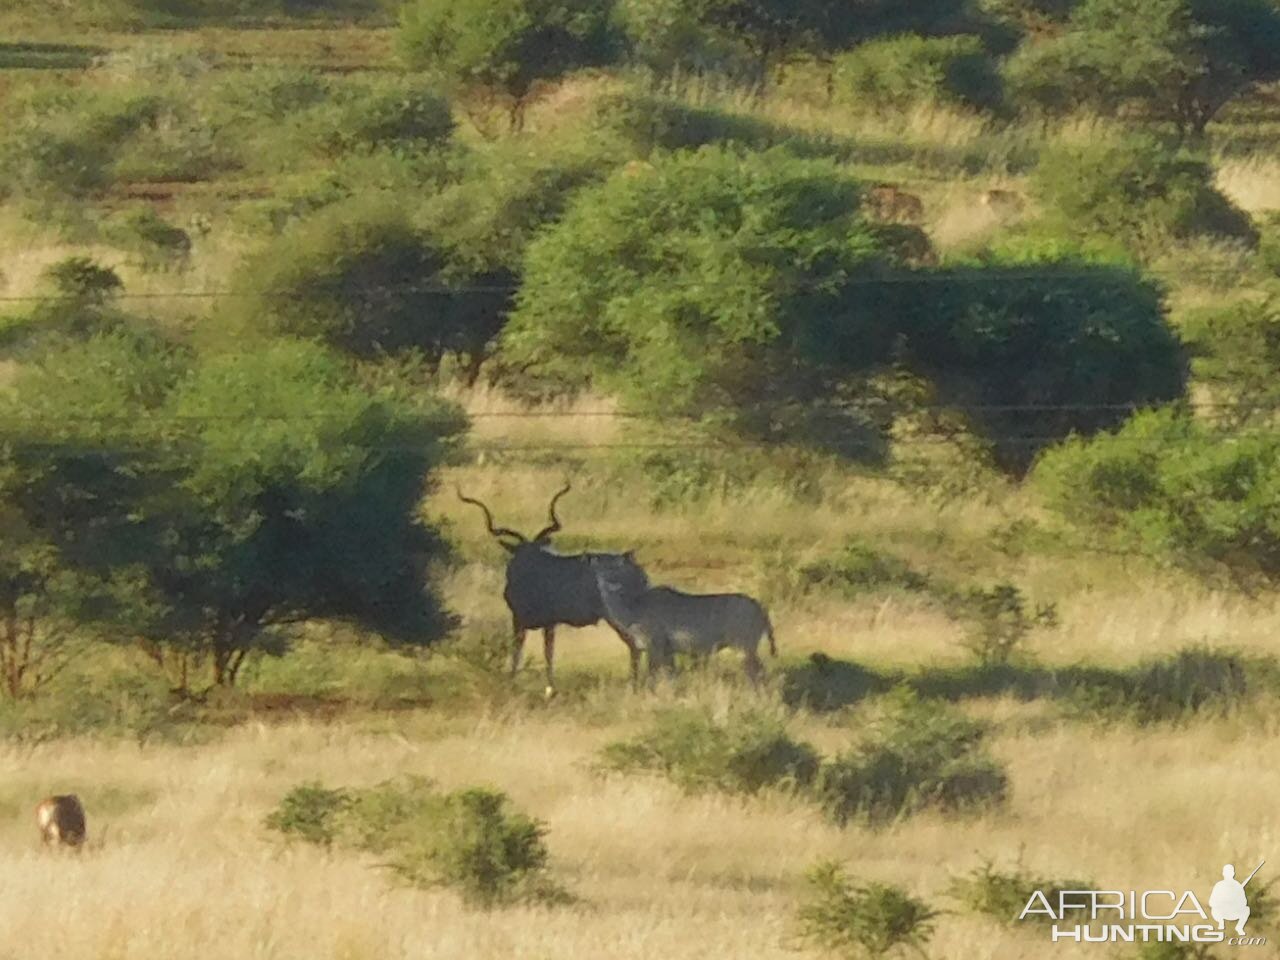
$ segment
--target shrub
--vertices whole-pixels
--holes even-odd
[[[311,843],[334,844],[374,854],[411,884],[427,887],[441,885],[457,890],[465,901],[485,908],[518,901],[563,902],[568,895],[549,879],[544,825],[512,809],[508,798],[501,791],[472,787],[443,795],[424,779],[407,778],[364,789],[334,790],[310,783],[294,789],[266,819],[266,827]]]
[[[660,713],[646,732],[630,740],[613,742],[602,750],[601,766],[616,771],[647,770],[660,771],[687,790],[720,789],[728,792],[753,793],[770,786],[803,786],[811,781],[818,766],[818,756],[811,747],[788,736],[784,722],[775,714],[754,707],[734,708],[721,718],[701,707],[674,708]]]
[[[413,148],[421,149],[446,143],[455,127],[448,100],[419,82],[383,81],[352,90],[344,88],[333,117],[331,126],[324,139],[331,152],[384,147]]]
[[[891,885],[875,883],[859,883],[850,879],[837,862],[822,862],[807,873],[807,897],[798,910],[799,936],[802,942],[834,955],[851,959],[883,957],[893,952],[915,951],[921,954],[933,933],[932,922],[938,914],[922,901]]]
[[[1019,653],[1029,635],[1037,628],[1050,628],[1057,625],[1056,606],[1043,603],[1030,612],[1019,587],[1009,583],[999,583],[989,588],[975,587],[953,593],[948,602],[950,616],[967,624],[962,644],[985,666],[1007,664]]]
[[[980,38],[973,36],[926,37],[908,34],[891,38],[869,41],[838,57],[835,62],[835,89],[840,99],[855,105],[867,103],[880,107],[902,108],[917,103],[951,103],[980,108],[992,108],[1001,101],[1000,77]]]
[[[1220,420],[1236,427],[1252,421],[1266,422],[1280,405],[1280,388],[1273,373],[1280,364],[1280,295],[1273,293],[1260,300],[1249,299],[1226,306],[1215,306],[1192,312],[1183,319],[1182,329],[1193,350],[1192,369],[1199,380],[1214,387],[1215,394],[1231,405],[1215,412]]]
[[[913,592],[927,590],[931,584],[928,576],[915,570],[905,561],[895,555],[879,551],[864,541],[855,539],[846,543],[839,553],[832,557],[808,563],[799,568],[798,575],[802,588],[832,590],[848,598],[879,589],[896,588]]]
[[[1032,177],[1032,189],[1064,232],[1113,236],[1144,247],[1167,238],[1184,238],[1205,233],[1256,242],[1258,236],[1248,217],[1214,187],[1212,165],[1186,151],[1169,148],[1153,137],[1135,135],[1075,145],[1061,143],[1046,152]]]
[[[992,863],[988,862],[964,875],[952,878],[948,891],[949,896],[971,912],[984,915],[1006,924],[1017,923],[1033,891],[1041,890],[1050,903],[1057,903],[1060,892],[1066,890],[1086,890],[1095,888],[1091,883],[1077,880],[1056,881],[1037,877],[1023,871],[1003,872],[995,870]],[[1031,914],[1029,919],[1053,922],[1045,913]]]
[[[977,267],[958,267],[921,275],[919,285],[905,282],[858,291],[868,309],[879,308],[880,315],[897,315],[905,334],[901,362],[930,380],[937,390],[935,404],[954,404],[978,438],[989,438],[995,464],[1015,474],[1026,470],[1040,450],[1073,433],[1089,434],[1122,423],[1130,409],[1182,397],[1188,374],[1183,347],[1167,321],[1160,289],[1130,269],[1068,259],[1001,261]]]
[[[822,764],[813,790],[827,815],[840,825],[858,817],[875,826],[932,807],[946,812],[970,810],[1003,802],[1007,786],[1007,774],[981,749],[982,727],[941,705],[920,700],[904,688],[891,695],[886,711],[863,741],[852,749]]]
[[[1136,414],[1120,431],[1088,441],[1075,439],[1046,454],[1036,468],[1036,482],[1054,509],[1073,523],[1100,531],[1122,544],[1205,577],[1245,587],[1273,585],[1280,577],[1280,532],[1274,524],[1276,505],[1280,500],[1280,439],[1267,426],[1234,431],[1228,443],[1216,427],[1192,419],[1176,409]]]
[[[316,844],[330,845],[337,836],[339,816],[350,807],[352,800],[345,791],[326,788],[317,783],[307,783],[294,788],[281,801],[275,810],[265,818],[264,825],[269,829]]]

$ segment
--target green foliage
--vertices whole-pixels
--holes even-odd
[[[655,159],[650,170],[616,173],[600,187],[580,191],[559,223],[530,244],[518,306],[503,336],[507,357],[569,387],[592,381],[617,390],[635,407],[677,415],[740,417],[774,392],[789,401],[828,393],[818,358],[831,349],[825,335],[848,314],[838,299],[842,281],[855,272],[869,270],[885,259],[859,211],[857,187],[829,163],[799,160],[781,150],[743,156],[724,149],[707,149]],[[588,262],[608,269],[583,269]]]
[[[519,122],[523,105],[536,82],[556,79],[575,69],[608,63],[616,51],[618,39],[610,5],[584,0],[415,0],[402,7],[398,41],[401,54],[412,67],[432,71],[470,97],[478,93],[483,101],[506,101],[510,107],[513,125]]]
[[[648,730],[633,739],[611,743],[604,748],[601,759],[603,768],[620,771],[645,770],[660,771],[688,790],[716,789],[736,793],[754,793],[769,786],[802,787],[810,783],[818,767],[818,756],[811,747],[788,736],[783,720],[774,713],[752,707],[733,708],[723,717],[701,707],[683,707],[662,711]]]
[[[1093,883],[1077,880],[1054,880],[1041,878],[1021,870],[1010,872],[997,871],[990,860],[966,874],[952,878],[947,895],[970,912],[987,916],[1001,923],[1012,925],[1017,923],[1033,891],[1041,891],[1050,903],[1057,903],[1060,891],[1094,889]],[[1053,923],[1051,919],[1042,913],[1029,915],[1027,919]]]
[[[239,323],[265,333],[317,338],[345,352],[366,359],[416,348],[435,364],[444,354],[483,349],[501,324],[505,294],[454,288],[446,253],[412,222],[392,196],[357,197],[328,207],[294,223],[270,244],[270,251],[247,257],[238,274],[237,288],[256,292],[254,296],[236,307]],[[470,283],[473,275],[462,273],[458,285]]]
[[[1030,611],[1020,588],[1006,581],[988,588],[976,587],[954,592],[949,599],[948,606],[950,615],[967,623],[962,645],[973,654],[981,665],[1000,665],[1008,663],[1020,654],[1027,639],[1034,630],[1057,626],[1056,606],[1052,604],[1040,604]]]
[[[891,885],[854,882],[835,861],[816,864],[807,874],[807,894],[797,913],[799,938],[806,944],[835,956],[857,960],[877,958],[909,951],[922,954],[933,932],[932,921],[939,915],[924,902]]]
[[[427,644],[445,633],[452,621],[425,583],[425,564],[444,553],[443,544],[416,517],[424,479],[462,423],[452,408],[423,404],[389,388],[370,394],[353,381],[344,364],[317,346],[287,341],[256,346],[252,352],[202,356],[189,370],[180,354],[160,341],[125,329],[52,349],[20,373],[8,402],[23,409],[23,417],[6,416],[0,494],[58,551],[60,563],[93,581],[93,618],[111,635],[202,658],[212,666],[214,683],[231,684],[249,652],[280,652],[282,624],[308,618],[355,619],[402,644]]]
[[[1182,346],[1167,321],[1159,289],[1130,270],[1073,260],[1024,260],[922,274],[918,285],[905,282],[857,291],[865,308],[881,316],[896,316],[906,336],[900,361],[934,385],[938,405],[955,404],[978,438],[989,437],[996,464],[1015,473],[1027,469],[1037,451],[1074,432],[1089,433],[1121,423],[1129,407],[1176,399],[1184,393],[1187,371]],[[833,353],[843,348],[838,339],[829,346]]]
[[[105,234],[115,245],[133,254],[139,266],[146,271],[157,271],[186,266],[191,250],[191,237],[183,230],[167,222],[148,206],[142,206],[131,210],[106,226]]]
[[[884,824],[932,807],[949,812],[979,809],[1004,802],[1008,776],[982,749],[983,728],[945,706],[918,699],[904,687],[891,695],[883,714],[858,746],[822,764],[813,790],[827,815],[839,825],[858,818],[874,826]]]
[[[353,150],[385,147],[423,149],[444,144],[453,133],[454,123],[449,103],[445,98],[419,81],[394,79],[381,81],[354,88],[342,88],[341,95],[333,98],[336,105],[330,128],[322,137],[330,152],[339,153]]]
[[[831,590],[851,599],[871,590],[895,588],[913,592],[927,590],[931,582],[926,575],[917,571],[899,557],[879,551],[864,541],[855,539],[848,542],[837,555],[802,565],[798,571],[799,583],[804,590],[814,589]]]
[[[1032,176],[1033,190],[1063,231],[1070,234],[1097,234],[1121,239],[1141,246],[1171,238],[1185,238],[1200,234],[1233,237],[1256,243],[1257,233],[1247,217],[1214,187],[1213,169],[1207,162],[1182,150],[1172,149],[1151,137],[1136,135],[1118,139],[1106,138],[1078,145],[1060,144],[1046,154]]]
[[[1238,301],[1227,306],[1206,307],[1193,312],[1183,319],[1182,329],[1193,350],[1192,368],[1198,380],[1213,387],[1217,398],[1227,405],[1220,411],[1222,422],[1238,425],[1252,421],[1267,421],[1280,405],[1280,387],[1274,373],[1280,365],[1280,295],[1272,293],[1263,298]]]
[[[1010,63],[1006,74],[1012,90],[1026,101],[1048,111],[1065,111],[1085,106],[1110,115],[1136,111],[1154,120],[1171,122],[1186,132],[1200,133],[1226,102],[1247,86],[1280,73],[1280,11],[1267,0],[1086,0],[1073,10],[1065,32],[1042,43],[1027,45]]]
[[[996,107],[1001,99],[1000,77],[980,38],[973,36],[930,38],[908,34],[891,38],[867,42],[836,58],[834,84],[838,98],[855,106],[863,105],[899,109],[918,103],[950,103],[986,109]]]
[[[335,790],[308,783],[292,790],[265,820],[267,828],[314,843],[347,847],[372,853],[412,884],[425,887],[444,885],[456,890],[467,903],[486,908],[519,901],[566,902],[568,895],[548,878],[544,825],[514,810],[505,794],[488,788],[470,788],[442,795],[427,780],[407,778],[364,789]]]
[[[1036,480],[1052,506],[1071,522],[1113,533],[1122,543],[1209,577],[1223,577],[1241,586],[1273,584],[1280,575],[1280,530],[1275,520],[1280,494],[1280,439],[1267,427],[1235,431],[1228,442],[1215,427],[1196,421],[1175,409],[1136,414],[1121,430],[1089,440],[1075,439],[1046,454],[1036,468]]]
[[[342,813],[350,807],[352,799],[346,791],[326,788],[318,783],[307,783],[292,789],[265,819],[264,824],[267,828],[308,842],[327,846],[333,843],[338,829],[337,822]]]

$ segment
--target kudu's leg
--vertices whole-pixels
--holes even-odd
[[[526,631],[518,619],[513,618],[513,639],[511,673],[513,679],[518,673],[522,662]]]
[[[745,650],[744,668],[747,677],[753,687],[759,687],[764,671],[764,667],[756,651],[754,650]]]
[[[634,640],[628,640],[627,643],[630,657],[631,679],[631,684],[633,692],[638,692],[640,685],[640,666],[642,654],[642,650]]]
[[[546,667],[546,674],[547,684],[544,692],[546,697],[550,698],[555,695],[554,672],[555,628],[551,626],[543,628],[544,644],[544,652]]]

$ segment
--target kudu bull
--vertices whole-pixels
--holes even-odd
[[[556,513],[557,502],[571,489],[567,483],[549,502],[549,524],[530,539],[512,529],[495,526],[491,512],[485,504],[456,490],[462,502],[479,507],[483,512],[488,531],[511,556],[507,565],[504,599],[511,612],[513,623],[512,677],[520,670],[526,633],[531,630],[541,630],[543,634],[546,676],[546,695],[555,694],[554,668],[555,628],[559,625],[579,627],[591,625],[607,619],[596,578],[590,563],[591,558],[613,556],[609,554],[558,554],[551,547],[548,539],[562,528]],[[630,650],[632,685],[638,685],[641,650],[625,628],[610,624]]]

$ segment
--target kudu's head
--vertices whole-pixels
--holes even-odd
[[[570,491],[571,486],[567,481],[565,486],[552,497],[549,506],[549,524],[529,539],[517,531],[507,528],[495,526],[491,512],[485,504],[477,499],[471,498],[463,494],[460,488],[455,488],[460,501],[479,507],[483,512],[488,530],[509,553],[514,553],[523,546],[530,545],[541,547],[546,546],[551,535],[561,530],[561,525],[556,513],[556,506],[561,497]]]

